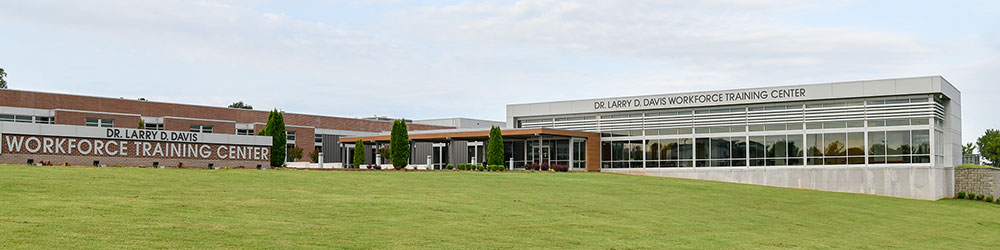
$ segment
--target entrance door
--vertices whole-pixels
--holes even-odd
[[[446,164],[447,164],[448,160],[448,149],[445,144],[435,144],[432,148],[432,154],[433,156],[431,165],[433,169],[443,169]]]
[[[551,160],[550,155],[550,149],[548,146],[544,146],[541,148],[542,152],[541,155],[542,159],[539,161],[543,163],[547,163]]]
[[[548,163],[550,159],[550,145],[546,144],[539,146],[537,144],[532,146],[529,155],[531,159],[539,164]]]

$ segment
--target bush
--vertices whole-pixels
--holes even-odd
[[[990,196],[986,196],[986,197],[985,201],[988,202],[992,202],[990,203],[994,202],[994,198],[991,194]]]
[[[968,199],[973,200],[975,199],[976,195],[975,193],[969,193],[968,195]]]
[[[287,148],[288,154],[288,160],[292,161],[296,161],[301,158],[302,158],[303,154],[303,149],[297,147]]]
[[[540,166],[540,170],[543,171],[549,171],[550,167],[551,166],[547,163],[542,163]]]
[[[394,121],[392,129],[390,133],[390,158],[393,166],[398,170],[406,167],[411,155],[410,142],[408,134],[408,130],[406,125],[405,120],[402,119]]]
[[[365,164],[366,160],[365,150],[363,141],[359,138],[355,143],[353,155],[353,161],[352,161],[354,168],[359,168],[363,165]]]
[[[468,164],[458,164],[456,167],[456,169],[461,170],[476,170],[477,168],[477,166],[476,165]]]
[[[311,160],[312,163],[318,163],[320,150],[314,150],[313,152],[309,154],[309,156]]]
[[[982,200],[984,199],[984,195],[982,194],[978,194],[976,198],[976,200]]]
[[[503,171],[507,169],[504,166],[500,165],[489,165],[488,167],[487,165],[487,170],[490,171]]]
[[[451,170],[454,169],[455,166],[451,164],[449,164],[445,166],[446,171],[447,170]]]
[[[501,130],[499,126],[492,126],[490,131],[488,144],[487,145],[487,164],[492,165],[504,165],[504,149]]]
[[[568,172],[569,170],[569,166],[565,165],[558,164],[554,164],[550,166],[552,170],[558,172]]]
[[[957,197],[955,198],[960,199],[965,199],[966,197],[966,193],[964,192],[958,192]]]
[[[539,170],[540,168],[540,166],[536,163],[532,162],[532,163],[525,164],[524,167],[525,170]]]
[[[268,121],[263,129],[257,134],[261,136],[272,136],[272,144],[270,152],[270,161],[272,167],[279,167],[284,165],[287,146],[286,128],[282,113],[275,109],[273,109],[269,114]]]
[[[485,166],[480,165],[476,165],[476,168],[475,169],[479,171],[483,171],[485,170]]]

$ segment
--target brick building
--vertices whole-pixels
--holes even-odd
[[[267,121],[268,111],[170,103],[150,101],[13,90],[0,89],[0,122],[11,122],[121,128],[137,128],[141,119],[145,125],[144,129],[153,130],[240,135],[254,135],[262,129]],[[289,146],[303,149],[303,161],[309,160],[308,156],[315,150],[322,150],[327,156],[325,162],[340,162],[341,153],[338,138],[345,136],[363,136],[391,130],[392,122],[325,116],[290,113],[285,112],[284,117],[289,139]],[[453,127],[419,124],[408,124],[409,130],[449,129]]]

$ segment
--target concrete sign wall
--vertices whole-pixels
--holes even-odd
[[[269,163],[271,138],[263,136],[242,136],[223,134],[212,134],[175,131],[159,131],[139,129],[87,127],[63,125],[0,122],[0,162],[5,163],[23,164],[29,162],[44,162],[56,164],[89,165],[96,161],[108,164],[119,164],[133,166],[150,166],[156,164],[167,166],[185,165],[190,166],[208,166],[209,164],[221,166],[255,166]]]

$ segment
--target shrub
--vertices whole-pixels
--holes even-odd
[[[303,154],[303,149],[297,147],[287,148],[288,154],[288,160],[291,161],[296,161],[301,158],[302,158]]]
[[[455,167],[459,170],[475,170],[477,169],[477,165],[469,164],[459,164]]]
[[[277,109],[273,109],[269,114],[268,120],[265,126],[258,134],[260,136],[272,136],[272,144],[270,154],[270,165],[274,167],[284,166],[287,143],[286,130],[283,115]]]
[[[488,167],[487,165],[487,170],[490,171],[503,171],[507,169],[504,166],[500,165],[489,165]]]
[[[955,198],[960,199],[964,199],[966,198],[966,194],[963,190],[963,192],[958,192],[957,197]]]
[[[320,150],[314,150],[313,152],[309,154],[309,156],[311,160],[312,163],[318,163]]]
[[[982,194],[978,194],[976,198],[976,200],[982,200],[984,199],[984,195]]]
[[[454,165],[450,164],[446,165],[445,168],[446,170],[450,170],[454,169]]]
[[[531,163],[525,164],[524,167],[525,170],[536,170],[540,169],[538,164],[533,162]]]
[[[475,169],[479,171],[483,171],[485,170],[485,166],[479,165],[477,165]]]
[[[355,168],[360,168],[366,161],[365,149],[363,141],[359,138],[355,143],[353,155],[353,160],[352,162]]]
[[[569,166],[565,165],[558,164],[554,164],[550,166],[552,170],[558,172],[568,172],[569,170]]]
[[[994,198],[991,194],[990,196],[986,196],[986,197],[985,201],[988,202],[992,202],[990,203],[994,202]]]
[[[487,165],[504,165],[504,146],[502,138],[501,130],[499,126],[492,126],[490,132],[489,137],[489,141],[487,145]]]
[[[968,199],[973,200],[975,199],[976,195],[975,193],[969,193],[968,195]]]
[[[550,167],[551,166],[547,163],[542,163],[540,166],[540,170],[543,171],[549,171]]]
[[[394,121],[390,136],[390,156],[392,164],[397,170],[400,169],[405,168],[411,155],[410,142],[406,125],[405,120],[402,119]]]

